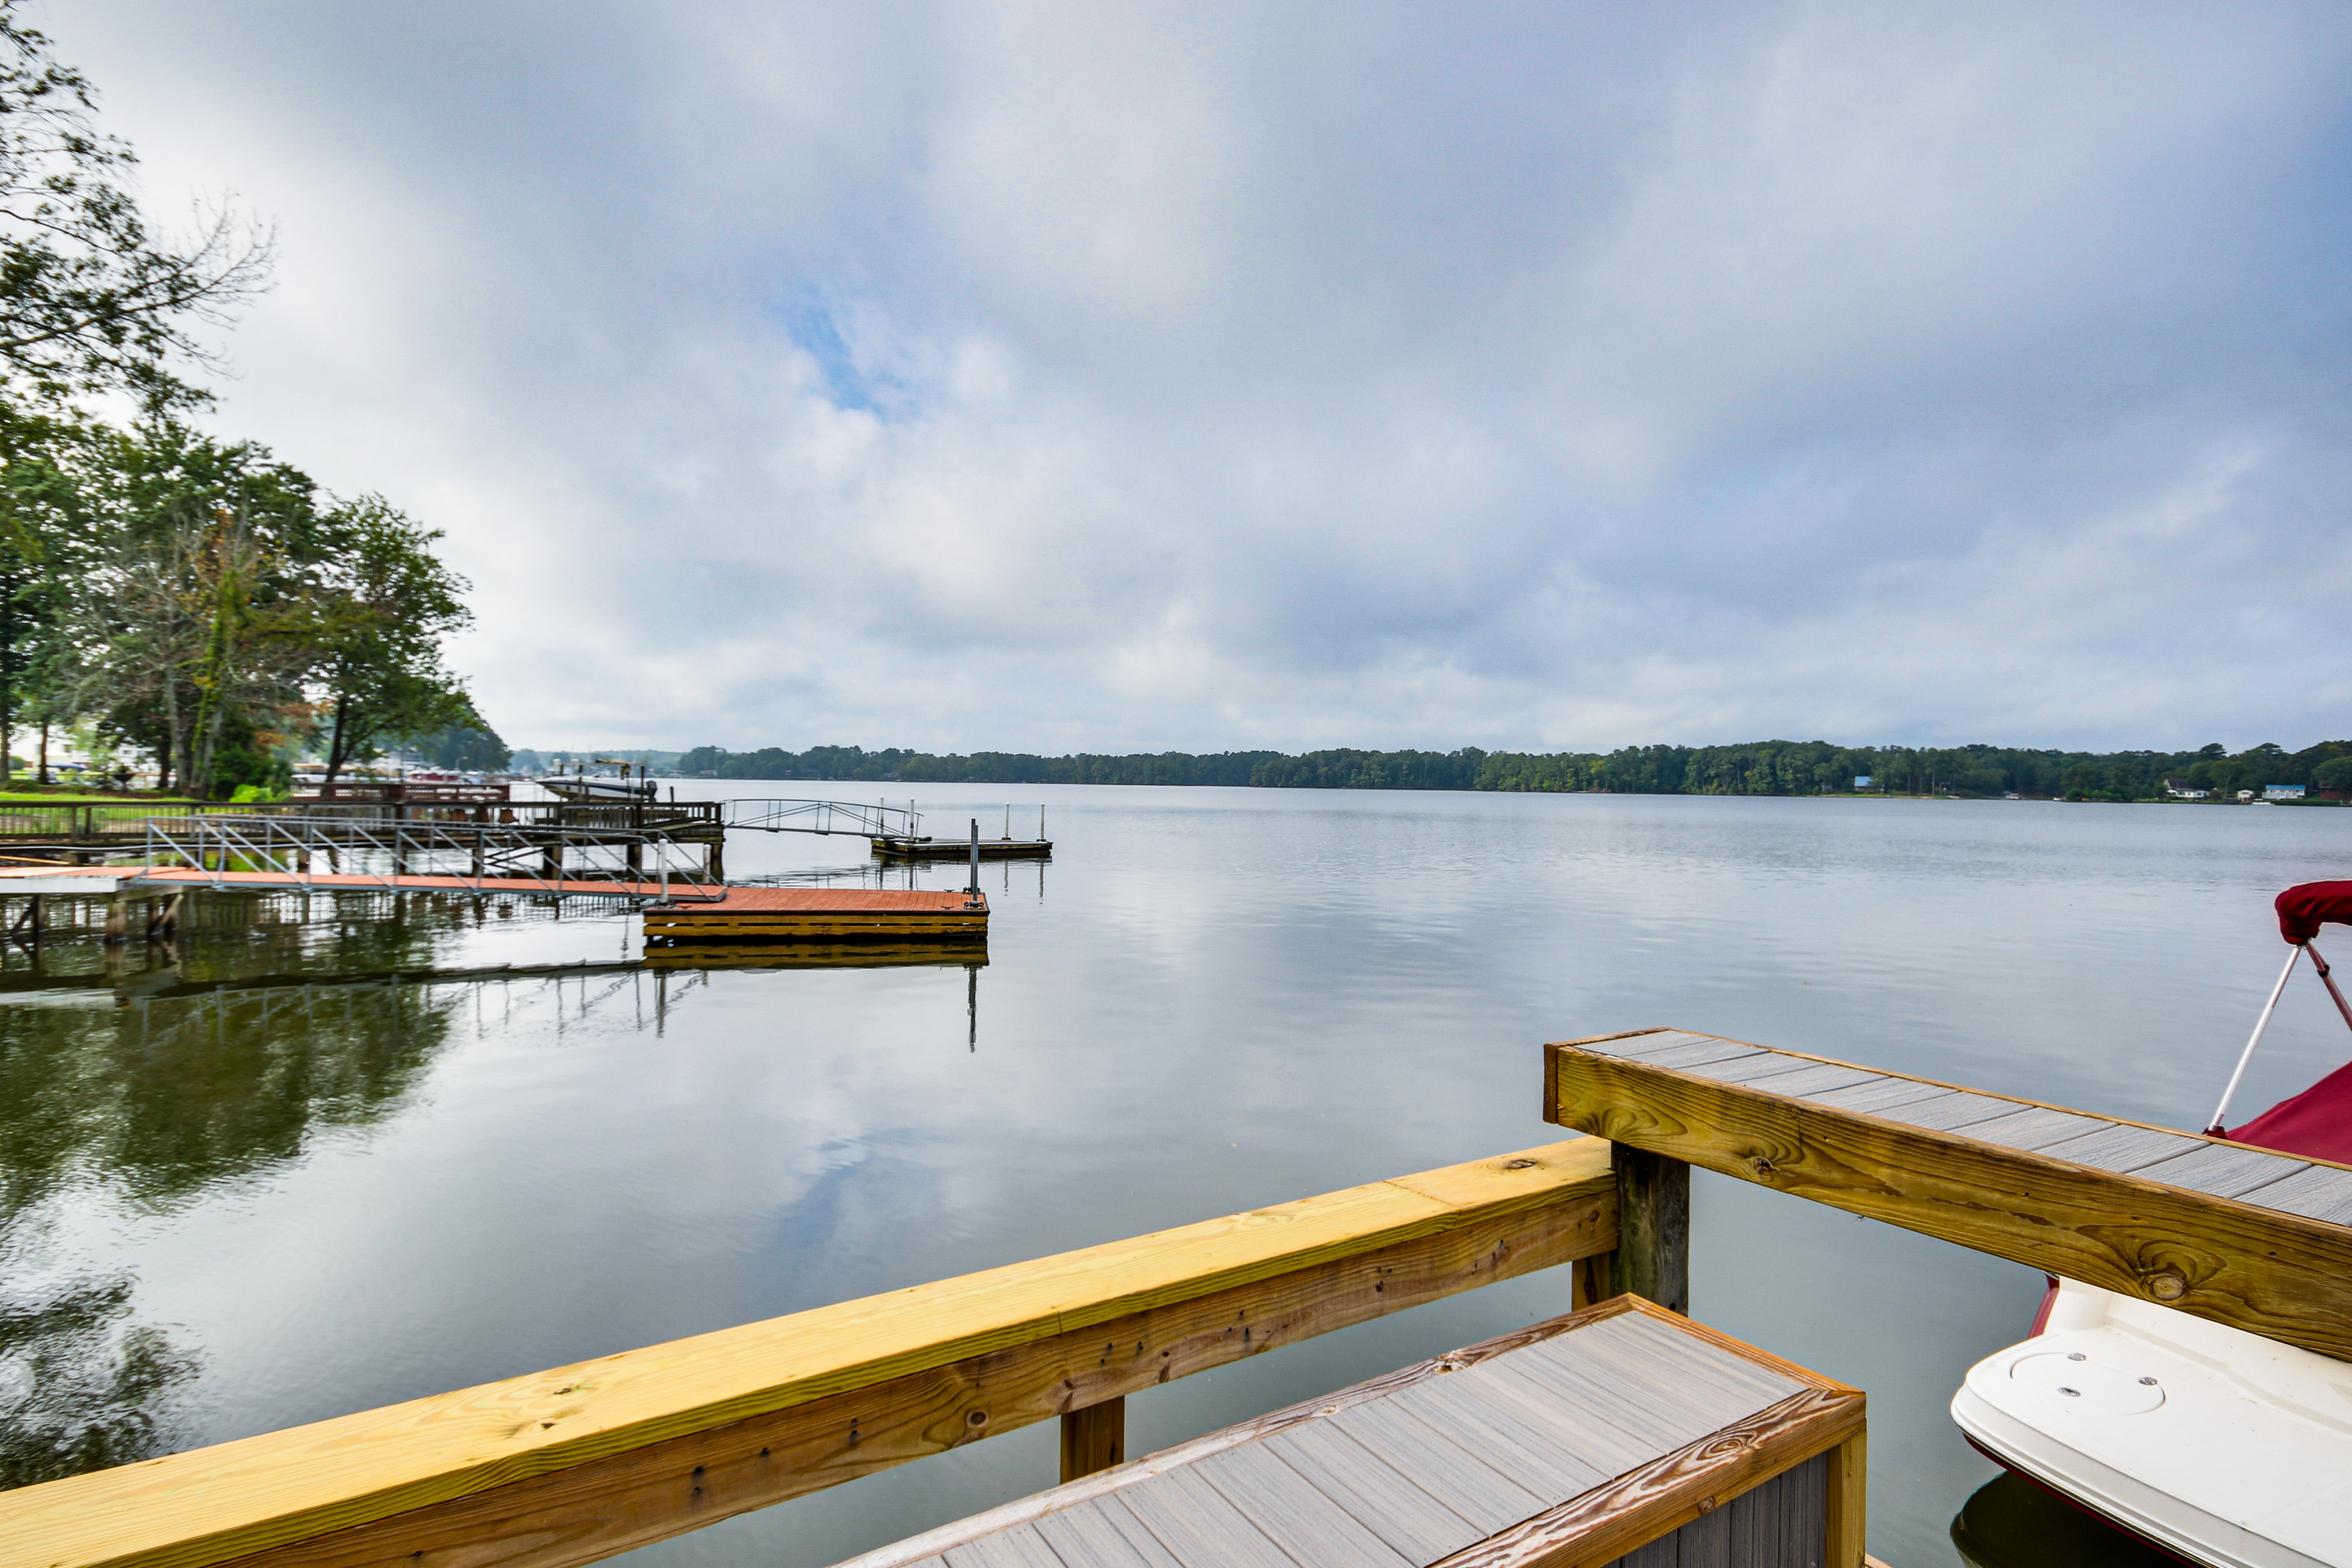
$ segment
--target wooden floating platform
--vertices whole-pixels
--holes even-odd
[[[643,967],[652,970],[875,968],[878,967],[984,967],[990,963],[985,940],[948,941],[922,938],[913,940],[716,942],[695,939],[647,945],[643,955]]]
[[[887,859],[959,861],[970,859],[973,850],[971,839],[900,838],[877,836],[870,840],[876,856]],[[1043,838],[1027,840],[1002,838],[995,840],[981,839],[977,845],[980,859],[1050,858],[1054,841]]]
[[[644,919],[647,943],[756,940],[797,941],[820,938],[936,942],[946,937],[985,938],[989,910],[985,898],[961,890],[872,889],[730,887],[724,900],[646,910]]]
[[[1848,1387],[1626,1295],[1068,1483],[848,1561],[838,1568],[1534,1568],[1570,1564],[1717,1563],[1724,1568],[1856,1568],[1863,1552],[1864,1395]]]

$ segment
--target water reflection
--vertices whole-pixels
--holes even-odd
[[[2175,1568],[2177,1560],[2119,1531],[2013,1473],[2004,1472],[1975,1492],[1951,1523],[1951,1542],[1969,1568],[2045,1568],[2061,1563],[2075,1568]]]
[[[171,1396],[198,1371],[196,1359],[162,1330],[130,1321],[131,1279],[118,1279],[101,1283],[84,1282],[30,1300],[0,1293],[0,1489],[143,1459],[164,1447]],[[0,1236],[0,1267],[14,1274],[15,1254]]]
[[[437,939],[466,918],[457,908],[318,909],[313,921],[264,900],[232,900],[193,919],[175,942],[108,950],[89,932],[68,931],[19,959],[0,1009],[0,1488],[134,1461],[168,1445],[175,1394],[195,1376],[199,1357],[172,1329],[134,1319],[134,1274],[76,1269],[70,1213],[90,1193],[147,1214],[171,1211],[298,1157],[321,1128],[364,1126],[391,1113],[446,1042],[460,993],[392,986],[335,988],[241,984],[237,975],[305,962],[390,967],[429,960]]]

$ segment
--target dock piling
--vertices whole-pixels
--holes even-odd
[[[1686,1317],[1689,1311],[1689,1164],[1620,1142],[1612,1144],[1612,1162],[1618,1190],[1619,1243],[1611,1258],[1612,1294],[1632,1292]]]
[[[1060,1418],[1060,1480],[1066,1483],[1120,1464],[1125,1458],[1125,1398],[1122,1394],[1094,1405],[1066,1412]]]

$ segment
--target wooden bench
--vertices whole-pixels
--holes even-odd
[[[1864,1395],[1631,1296],[1624,1296],[1076,1480],[853,1559],[845,1568],[1858,1568],[1863,1560]]]

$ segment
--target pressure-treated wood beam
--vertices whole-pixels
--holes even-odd
[[[247,1567],[557,1568],[596,1559],[885,1468],[1501,1279],[1607,1252],[1615,1246],[1615,1185],[1603,1142],[1581,1140],[1453,1166],[862,1300],[0,1495],[0,1568],[188,1568],[242,1560]]]
[[[1807,1073],[1728,1082],[1566,1043],[1548,1047],[1547,1116],[1559,1123],[1969,1247],[2345,1360],[2352,1360],[2352,1228],[1970,1137],[1966,1129],[1944,1132],[1772,1091],[1774,1084],[1801,1085]],[[1855,1068],[1859,1079],[1900,1079]],[[2092,1126],[2104,1124],[2077,1113],[2054,1111]]]

